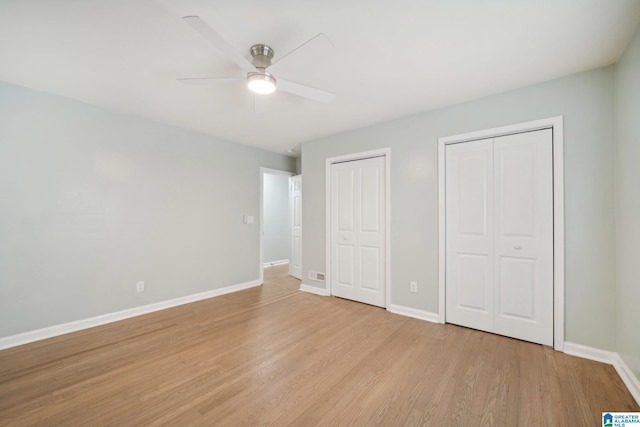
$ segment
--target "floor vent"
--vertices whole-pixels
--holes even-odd
[[[323,282],[325,281],[325,275],[326,274],[313,271],[309,271],[309,279],[310,279]]]

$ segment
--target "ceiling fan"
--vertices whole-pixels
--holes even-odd
[[[182,19],[214,46],[224,53],[245,72],[247,76],[179,78],[177,80],[186,84],[205,84],[216,81],[227,80],[246,80],[248,88],[254,93],[260,95],[272,93],[277,90],[289,93],[323,103],[329,103],[335,98],[335,94],[277,77],[288,65],[292,66],[315,59],[333,48],[333,44],[322,32],[272,63],[274,52],[272,48],[265,44],[254,44],[250,49],[252,60],[248,60],[226,41],[210,26],[198,16],[186,16]]]

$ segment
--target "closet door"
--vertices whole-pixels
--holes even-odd
[[[547,345],[553,345],[553,215],[552,132],[548,129],[446,146],[446,157],[446,321],[460,325]]]
[[[446,146],[446,322],[493,332],[493,284],[494,280],[493,269],[493,146],[493,140],[481,140]]]
[[[385,275],[385,156],[335,164],[331,165],[331,291],[333,295],[373,305],[385,307]]]
[[[547,345],[553,345],[553,189],[552,166],[552,130],[546,129],[541,131],[522,133],[494,139],[495,255],[494,261],[495,281],[494,304],[495,310],[494,332],[500,334]]]

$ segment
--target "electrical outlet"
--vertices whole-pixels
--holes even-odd
[[[418,282],[412,281],[410,283],[410,291],[413,293],[417,293],[417,283]]]
[[[145,290],[145,286],[144,281],[138,281],[136,285],[136,292],[143,292]]]

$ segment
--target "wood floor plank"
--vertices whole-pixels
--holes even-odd
[[[389,313],[383,309],[336,298],[322,297],[298,291],[300,282],[288,276],[286,264],[265,269],[265,285],[14,348],[0,351],[0,426],[78,426],[228,425],[315,426],[365,425],[370,426],[455,425],[467,426],[544,425],[598,425],[601,411],[640,411],[639,407],[611,366],[569,356],[546,347],[447,324],[439,325]]]

